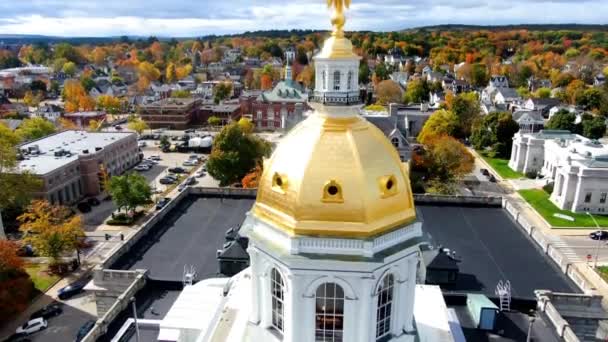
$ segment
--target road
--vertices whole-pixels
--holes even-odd
[[[598,256],[597,261],[601,264],[608,264],[608,246],[606,241],[599,241],[590,239],[588,236],[554,236],[553,239],[554,240],[553,245],[562,251],[571,261],[578,262],[582,262],[587,261],[587,256],[591,254],[591,263],[595,262],[596,255]]]

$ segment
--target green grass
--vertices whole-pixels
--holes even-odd
[[[578,227],[595,228],[596,226],[591,217],[586,214],[574,213],[565,210],[561,210],[549,200],[549,195],[543,189],[527,189],[518,191],[521,196],[551,225],[555,227]],[[608,227],[608,216],[593,215],[601,227]],[[573,222],[553,216],[554,212],[572,217],[576,220]]]
[[[59,276],[55,275],[48,274],[47,272],[48,264],[29,264],[24,267],[26,271],[30,276],[36,289],[43,293],[56,283],[60,278]]]
[[[598,273],[605,281],[608,281],[608,266],[600,266],[596,269]]]
[[[504,179],[517,179],[525,177],[523,173],[512,170],[508,165],[509,160],[500,158],[493,158],[486,155],[482,152],[479,152],[480,156]]]

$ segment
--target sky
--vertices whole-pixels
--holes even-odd
[[[330,29],[329,13],[324,0],[115,0],[0,0],[0,34],[35,34],[55,36],[115,36],[126,35],[176,37],[188,37],[272,29]],[[550,23],[608,24],[608,0],[384,0],[364,1],[354,0],[347,14],[347,30],[387,31],[441,24],[471,24],[486,25]]]

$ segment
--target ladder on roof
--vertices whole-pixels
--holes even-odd
[[[192,265],[184,265],[183,278],[183,283],[184,287],[193,285],[196,277],[196,270],[194,266]]]
[[[501,280],[500,280],[496,287],[495,293],[499,296],[500,311],[510,311],[511,295],[511,285],[509,280],[508,279],[505,283]]]

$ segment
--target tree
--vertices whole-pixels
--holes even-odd
[[[472,64],[471,77],[471,84],[476,87],[483,87],[487,85],[489,80],[489,77],[486,66],[482,64],[474,64],[473,66]]]
[[[176,68],[175,64],[171,63],[170,62],[167,66],[165,74],[165,79],[167,83],[173,83],[177,78],[176,72]]]
[[[34,117],[29,119],[24,120],[18,128],[17,127],[16,133],[24,140],[32,140],[39,139],[43,137],[47,136],[56,132],[56,128],[54,124],[44,118],[40,117]]]
[[[506,158],[510,157],[513,136],[519,131],[519,125],[513,119],[511,113],[505,112],[494,112],[483,117],[478,124],[476,124],[472,131],[471,140],[472,145],[477,149],[484,149],[489,147],[493,149],[499,157]]]
[[[303,84],[307,88],[313,87],[315,78],[315,73],[314,66],[309,64],[300,72],[296,78],[297,81]]]
[[[214,126],[218,126],[222,124],[222,120],[219,118],[215,116],[210,116],[207,121],[209,125]]]
[[[262,174],[262,170],[259,164],[253,171],[244,176],[241,182],[243,188],[249,189],[253,189],[257,188],[259,184],[259,180]]]
[[[576,131],[575,122],[576,118],[575,114],[568,111],[569,110],[562,109],[552,116],[545,126],[546,129],[557,130],[566,130],[573,133]]]
[[[261,162],[263,157],[269,156],[270,152],[270,144],[252,134],[245,133],[237,123],[233,123],[224,127],[214,140],[211,154],[207,163],[209,174],[219,181],[221,186],[225,186],[236,182],[240,182],[246,174],[250,172]]]
[[[19,247],[15,242],[4,240],[0,240],[0,324],[8,322],[11,317],[13,317],[27,308],[34,292],[34,285],[24,268],[24,262],[17,254]]]
[[[72,62],[66,62],[62,67],[62,72],[69,77],[74,77],[76,73],[77,69],[76,64]]]
[[[110,95],[107,95],[103,94],[105,95],[100,95],[97,99],[97,107],[105,111],[110,114],[114,114],[113,115],[117,114],[121,111],[122,105],[121,100],[117,98]]]
[[[428,140],[437,136],[445,135],[452,136],[457,132],[459,125],[459,121],[457,116],[453,112],[444,110],[439,110],[434,112],[425,123],[417,138],[418,142],[425,144]]]
[[[385,80],[387,80],[389,77],[389,72],[385,64],[383,63],[379,63],[376,67],[374,73],[376,77],[379,82]]]
[[[222,82],[218,84],[213,88],[214,97],[214,101],[217,105],[218,104],[222,101],[228,99],[231,95],[233,87],[231,83],[229,82]]]
[[[129,121],[127,125],[127,128],[136,132],[141,135],[145,130],[149,129],[149,127],[145,121],[140,118],[136,118],[134,119]]]
[[[129,172],[122,176],[115,176],[111,178],[108,186],[108,190],[112,197],[112,201],[117,205],[119,211],[124,208],[127,212],[134,212],[138,206],[144,205],[151,202],[152,192],[150,185],[145,177],[137,173]]]
[[[176,98],[190,98],[191,96],[191,95],[190,91],[183,89],[185,90],[173,90],[171,93],[171,97]]]
[[[58,126],[59,126],[61,130],[78,130],[79,128],[74,122],[68,119],[61,117],[58,120]]]
[[[586,86],[584,82],[580,80],[576,79],[575,78],[566,88],[566,95],[568,99],[568,101],[572,104],[578,104],[585,90]]]
[[[581,122],[582,127],[581,132],[582,130],[582,135],[590,139],[600,139],[605,135],[606,131],[606,123],[604,118],[602,117],[590,115],[584,115]]]
[[[456,132],[455,137],[464,139],[470,136],[473,123],[481,116],[481,110],[477,94],[473,92],[463,93],[458,95],[453,99],[451,107],[452,112],[458,117],[459,123],[459,130]]]
[[[161,150],[168,149],[170,148],[171,144],[169,140],[168,136],[164,135],[162,136],[161,137],[159,143]]]
[[[376,89],[377,100],[378,104],[385,105],[392,103],[400,103],[402,99],[402,93],[401,89],[398,84],[391,80],[386,80],[379,83]]]
[[[407,89],[404,96],[404,103],[420,103],[426,101],[428,101],[429,97],[429,86],[425,80],[416,79],[411,81],[407,83]]]
[[[31,91],[27,91],[24,96],[24,103],[29,107],[38,107],[41,101],[41,96],[37,94],[35,94]]]
[[[366,61],[362,60],[359,67],[359,84],[367,85],[369,83],[370,79],[370,69]]]
[[[77,215],[72,215],[70,210],[65,207],[52,205],[46,201],[38,200],[34,200],[24,213],[17,218],[20,224],[19,230],[24,234],[23,241],[32,245],[37,252],[41,255],[49,257],[56,263],[61,255],[65,253],[73,252],[77,247],[79,239],[84,237],[81,216]]]
[[[100,121],[96,120],[90,120],[89,124],[88,125],[87,131],[92,132],[98,132],[101,130],[102,126]]]
[[[424,150],[422,154],[422,163],[426,171],[428,190],[432,192],[451,194],[455,192],[455,183],[474,169],[474,157],[463,144],[454,138],[444,135],[439,136],[429,137],[424,145]]]
[[[250,119],[243,117],[242,116],[238,122],[238,123],[242,131],[247,134],[252,133],[255,127],[254,126]]]
[[[544,99],[552,97],[551,96],[551,89],[547,88],[541,88],[537,89],[534,95],[536,98],[540,98]]]
[[[600,108],[602,103],[602,97],[603,95],[600,89],[596,88],[590,88],[583,91],[583,92],[578,99],[577,104],[581,106],[587,110],[596,110]]]

